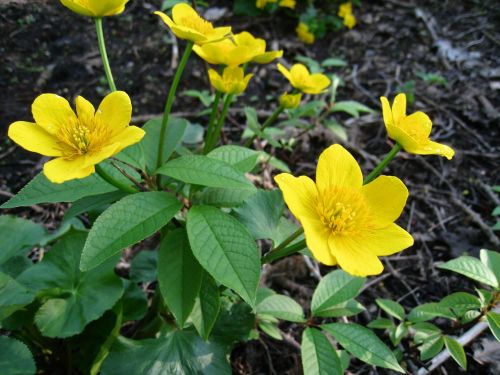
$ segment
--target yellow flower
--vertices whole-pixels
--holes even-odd
[[[179,3],[172,8],[172,19],[164,13],[159,11],[153,13],[160,16],[163,21],[172,31],[178,38],[190,40],[196,44],[200,45],[222,40],[231,34],[231,27],[218,27],[214,28],[212,24],[201,17],[198,14],[191,6],[185,3]]]
[[[344,17],[344,21],[343,22],[346,27],[350,29],[352,29],[356,24],[356,19],[354,15],[350,14],[349,14]]]
[[[92,104],[79,95],[76,99],[76,115],[71,108],[67,100],[55,94],[43,94],[37,97],[32,105],[32,113],[36,123],[20,121],[11,124],[8,131],[8,137],[26,150],[55,158],[44,164],[44,172],[48,179],[55,183],[61,183],[73,179],[86,177],[95,171],[95,165],[117,153],[123,149],[141,140],[145,133],[142,129],[135,126],[129,126],[132,110],[130,98],[125,92],[118,91],[105,96],[96,112]]]
[[[295,9],[296,4],[296,0],[281,0],[279,4],[280,7],[287,7],[291,9]]]
[[[204,60],[211,64],[231,66],[236,66],[250,62],[254,62],[263,64],[268,63],[283,55],[283,50],[266,52],[266,44],[265,40],[258,38],[247,32],[242,32],[234,35],[230,38],[215,42],[193,47],[194,52]]]
[[[351,2],[348,2],[341,4],[339,8],[338,15],[339,17],[343,18],[347,15],[352,13],[352,6]]]
[[[305,93],[312,94],[317,94],[321,92],[329,86],[331,82],[329,78],[322,74],[318,73],[314,74],[310,74],[307,68],[302,64],[294,64],[290,70],[288,70],[282,65],[278,63],[277,66],[278,70],[288,79],[293,87]]]
[[[292,109],[296,108],[300,105],[302,93],[295,94],[291,94],[285,93],[284,94],[280,96],[279,101],[280,105],[283,107],[287,109]]]
[[[256,3],[256,7],[260,9],[261,9],[265,8],[268,3],[274,3],[278,1],[276,0],[257,0]]]
[[[300,22],[296,29],[296,31],[298,38],[307,44],[313,44],[315,40],[315,37],[313,33],[311,33],[307,25],[307,24]]]
[[[305,176],[295,177],[285,172],[274,177],[283,193],[284,199],[292,213],[303,226],[307,245],[317,260],[327,265],[338,265],[347,272],[356,276],[363,276],[379,274],[383,271],[383,266],[378,257],[393,254],[413,245],[413,237],[394,222],[400,215],[408,197],[408,190],[400,179],[390,176],[380,176],[369,184],[363,186],[363,179],[361,169],[350,153],[340,145],[332,145],[320,155],[316,172],[316,182]]]
[[[60,0],[63,5],[68,8],[74,12],[85,16],[94,17],[99,17],[117,15],[123,12],[126,4],[130,0]]]
[[[253,74],[249,74],[244,77],[244,70],[240,67],[226,67],[223,72],[222,78],[214,69],[209,69],[208,73],[210,82],[218,91],[229,94],[240,94],[246,89],[247,85]]]
[[[384,121],[389,137],[397,142],[409,153],[426,155],[431,154],[440,155],[445,157],[449,160],[453,158],[455,152],[451,147],[435,142],[431,141],[429,137],[432,127],[432,122],[426,114],[420,111],[414,113],[406,117],[406,95],[402,93],[396,96],[391,109],[388,99],[385,96],[380,98],[382,105],[383,115]]]

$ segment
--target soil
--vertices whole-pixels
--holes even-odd
[[[334,56],[345,59],[349,65],[334,70],[343,80],[336,100],[356,100],[380,111],[379,96],[392,97],[403,88],[412,88],[415,100],[409,111],[423,110],[433,119],[432,138],[453,146],[457,153],[452,161],[436,156],[425,157],[401,153],[385,173],[401,177],[411,191],[407,208],[398,222],[415,237],[415,245],[404,253],[385,258],[385,273],[359,296],[367,311],[354,319],[364,324],[376,316],[375,298],[395,298],[408,309],[424,302],[433,302],[454,291],[474,292],[474,284],[436,268],[437,263],[467,253],[476,257],[480,248],[499,249],[500,240],[492,228],[496,220],[491,214],[500,201],[492,186],[500,184],[499,142],[500,72],[500,14],[497,1],[443,1],[382,0],[364,2],[354,11],[359,23],[354,29],[330,33],[310,47],[300,43],[293,32],[296,20],[286,16],[241,17],[232,15],[229,1],[210,1],[211,6],[228,7],[217,24],[231,24],[236,31],[247,30],[267,40],[272,47],[285,49],[285,60],[290,64],[297,53],[319,60]],[[0,200],[5,200],[39,172],[44,160],[15,146],[5,135],[9,124],[18,120],[31,121],[30,105],[40,93],[53,92],[71,99],[80,95],[98,104],[106,89],[93,23],[66,10],[55,1],[4,1],[0,5],[0,137]],[[131,96],[137,125],[160,113],[174,72],[171,63],[176,63],[185,44],[173,45],[166,29],[152,13],[163,1],[131,1],[123,16],[105,18],[105,30],[113,72],[119,88]],[[300,341],[301,329],[292,323],[280,326],[288,336],[282,343],[263,335],[261,340],[238,345],[231,354],[234,374],[301,374],[300,354],[295,344]],[[353,119],[342,115],[336,117],[347,129],[348,140],[343,144],[352,151],[366,174],[391,148],[378,112]],[[266,270],[266,285],[297,300],[307,308],[316,281],[299,255],[278,262]],[[290,130],[290,135],[299,136],[297,146],[291,151],[279,151],[278,155],[298,174],[313,175],[318,155],[326,146],[339,140],[326,129],[319,127],[304,135]],[[235,107],[239,107],[253,95],[260,95],[260,103],[251,103],[264,112],[271,110],[276,100],[267,101],[262,94],[280,95],[284,81],[272,65],[259,68],[248,93]],[[33,218],[55,228],[65,205],[46,205],[35,209],[22,208],[3,212]],[[179,89],[208,88],[204,64],[198,58],[191,58]],[[203,108],[198,100],[179,95],[173,110],[200,122],[193,116]],[[224,139],[237,139],[245,124],[240,110],[230,112]],[[473,348],[467,347],[469,373],[493,373],[489,366],[475,361]],[[353,360],[350,369],[356,374],[388,373]],[[457,365],[451,359],[435,373],[450,374],[459,373]],[[421,73],[434,73],[444,78],[444,84],[425,82]],[[407,348],[413,371],[422,366],[414,348]]]

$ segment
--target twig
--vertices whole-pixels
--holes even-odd
[[[303,255],[303,258],[306,265],[311,272],[312,274],[318,281],[322,279],[322,275],[320,273],[319,268],[317,262],[311,260],[307,255]]]

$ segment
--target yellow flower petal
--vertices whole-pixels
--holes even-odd
[[[291,68],[290,72],[291,76],[291,83],[295,88],[302,89],[306,83],[307,79],[309,78],[310,74],[306,66],[302,64],[294,64]]]
[[[214,69],[209,69],[208,72],[210,82],[213,87],[217,90],[221,92],[225,92],[225,88],[223,84],[222,78],[217,71],[213,70]]]
[[[51,182],[56,183],[62,183],[69,180],[82,178],[86,177],[95,172],[95,169],[93,165],[85,167],[82,167],[83,163],[83,157],[82,157],[71,160],[67,160],[63,158],[57,158],[50,161],[44,164],[44,174]]]
[[[61,156],[62,154],[56,138],[47,132],[41,127],[34,123],[19,121],[10,125],[8,131],[8,136],[16,143],[28,151],[35,152],[47,156]]]
[[[194,30],[191,28],[186,27],[173,24],[171,27],[172,32],[179,38],[193,41],[194,42],[200,44],[207,41],[207,37],[203,34]]]
[[[428,115],[420,111],[419,111],[401,119],[398,125],[406,133],[411,135],[418,140],[421,139],[427,139],[431,132],[432,126],[432,122]]]
[[[195,10],[189,5],[185,3],[178,3],[173,7],[172,12],[172,17],[174,22],[179,25],[184,25],[192,19],[199,19],[201,18]]]
[[[35,99],[32,105],[32,113],[36,123],[46,131],[51,134],[55,134],[61,126],[65,125],[69,121],[76,121],[76,116],[66,99],[54,94],[42,94]]]
[[[130,0],[86,0],[88,6],[93,12],[95,16],[107,16],[119,14],[123,12],[125,8],[125,4]]]
[[[295,177],[287,173],[281,173],[274,178],[283,194],[284,199],[288,207],[297,220],[301,222],[305,219],[308,219],[313,221],[318,220],[318,215],[316,209],[318,196],[318,192],[315,184],[310,178],[305,176]]]
[[[345,148],[338,144],[334,144],[323,151],[319,158],[316,173],[316,183],[320,194],[335,186],[340,187],[350,187],[356,189],[360,188],[363,182],[363,178],[361,170],[358,164],[354,158]]]
[[[387,256],[401,251],[413,245],[414,241],[413,237],[405,230],[396,224],[392,223],[387,226],[387,227],[374,230],[373,232],[367,235],[363,242],[370,252],[378,256]]]
[[[329,244],[330,250],[341,268],[348,273],[354,276],[364,276],[380,274],[383,270],[383,265],[375,254],[369,251],[366,246],[368,242],[364,241],[359,238],[354,238],[347,236],[330,235]]]
[[[74,12],[84,16],[94,17],[95,16],[94,12],[74,0],[60,0],[63,5],[68,8]]]
[[[283,66],[283,65],[279,63],[276,65],[278,70],[282,73],[285,78],[291,82],[292,79],[290,71]]]
[[[420,145],[413,149],[408,149],[407,151],[415,154],[428,155],[440,155],[446,157],[449,161],[454,157],[455,151],[450,147],[446,145],[433,141],[429,141],[425,143]]]
[[[392,108],[392,112],[393,120],[396,125],[406,116],[406,95],[403,93],[399,93],[394,100]]]
[[[123,130],[127,126],[128,126],[131,120],[132,110],[132,105],[129,97],[124,91],[116,91],[107,95],[102,101],[96,113],[96,117],[99,119],[116,133]]]
[[[114,155],[119,152],[120,147],[120,143],[115,143],[106,146],[102,148],[95,152],[85,154],[83,157],[82,167],[85,168],[98,164],[102,161]]]
[[[261,64],[265,64],[269,63],[278,58],[281,58],[283,55],[283,50],[279,50],[277,51],[269,51],[262,54],[256,56],[253,60],[256,63]]]
[[[329,78],[322,74],[314,74],[309,77],[309,78],[307,82],[308,87],[303,89],[304,92],[307,93],[313,94],[317,94],[321,92],[329,86],[331,82]]]
[[[387,126],[391,126],[391,127],[395,126],[392,114],[392,110],[389,102],[387,98],[385,97],[380,97],[382,108],[384,122]]]
[[[80,118],[90,118],[94,117],[95,113],[95,109],[93,105],[87,100],[84,98],[80,96],[78,96],[75,101],[76,109],[77,116]]]
[[[399,178],[391,176],[379,176],[373,181],[362,187],[361,192],[364,196],[375,217],[376,222],[381,226],[385,226],[395,221],[400,215],[406,203],[408,196],[408,189]]]
[[[318,219],[313,220],[309,218],[304,218],[301,222],[303,228],[307,246],[318,261],[326,265],[332,266],[338,263],[332,254],[328,243],[329,231]]]
[[[154,14],[160,17],[162,20],[168,27],[172,28],[173,25],[174,27],[174,21],[166,14],[160,11],[156,11],[152,14]]]
[[[123,149],[129,146],[139,142],[145,135],[145,131],[139,127],[133,126],[129,126],[118,134],[112,139],[111,143],[118,143],[119,145],[117,148],[116,153],[120,152]]]

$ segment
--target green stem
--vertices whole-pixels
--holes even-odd
[[[212,105],[212,109],[211,113],[207,130],[204,148],[203,152],[204,154],[208,153],[208,147],[211,142],[212,136],[213,138],[214,129],[213,129],[218,110],[218,107],[222,93],[219,91],[217,91],[214,98]]]
[[[281,254],[282,251],[293,241],[304,233],[304,231],[302,227],[300,227],[293,233],[284,240],[280,245],[275,248],[270,250],[263,259],[272,258],[274,259],[274,254]]]
[[[194,44],[192,41],[188,41],[184,52],[178,67],[171,86],[169,92],[165,106],[161,125],[159,141],[157,159],[157,169],[162,165],[164,161],[162,160],[163,156],[164,141],[166,130],[168,126],[168,121],[175,95],[180,79],[185,68],[187,62],[192,50]]]
[[[116,91],[116,88],[111,70],[107,54],[106,49],[103,31],[102,18],[95,18],[96,29],[99,49],[101,56],[105,72],[106,77],[109,87],[112,92]]]
[[[364,180],[363,184],[367,184],[373,180],[380,175],[380,174],[383,170],[402,148],[400,144],[396,142],[392,149],[367,177]]]
[[[274,250],[270,252],[263,257],[261,261],[261,264],[274,262],[274,261],[287,256],[295,253],[307,247],[305,239],[304,239],[287,247],[283,248],[279,250]]]
[[[221,130],[226,116],[230,105],[234,95],[232,94],[226,94],[224,101],[223,108],[219,118],[216,126],[210,138],[210,142],[205,148],[206,153],[210,152],[215,146],[220,137]]]
[[[271,116],[266,120],[260,129],[261,133],[262,132],[275,121],[285,108],[282,106],[278,106],[275,110]],[[247,140],[244,145],[245,147],[249,147],[257,137],[257,135],[255,134]]]
[[[116,179],[109,174],[99,165],[95,165],[95,169],[98,175],[105,180],[105,181],[121,190],[131,194],[139,192],[140,191],[135,188],[125,184],[122,182]]]

